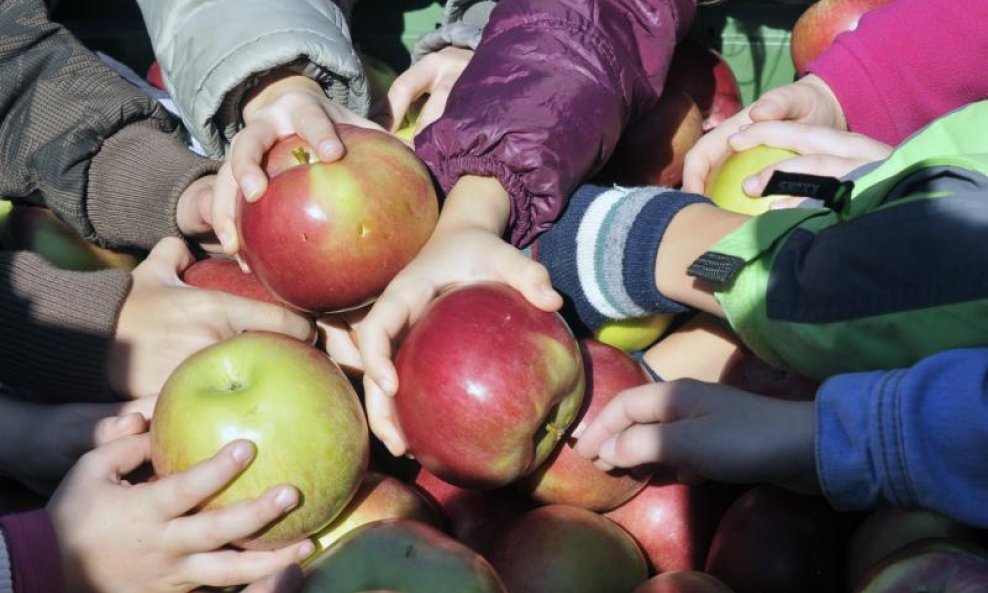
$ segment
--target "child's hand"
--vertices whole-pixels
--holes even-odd
[[[209,251],[221,251],[213,232],[212,215],[213,193],[216,180],[216,175],[209,175],[200,178],[189,185],[179,198],[176,208],[176,223],[181,233],[186,237],[197,242],[200,246]]]
[[[416,131],[422,130],[442,115],[450,91],[468,64],[474,52],[467,49],[450,46],[436,52],[431,53],[412,65],[404,72],[396,78],[388,92],[388,100],[392,116],[392,131],[399,128],[413,103],[425,94],[429,95],[419,114]]]
[[[307,557],[314,549],[308,539],[274,551],[239,551],[222,548],[231,542],[250,536],[297,505],[299,494],[291,485],[275,486],[260,497],[224,509],[188,514],[221,490],[248,465],[255,451],[248,441],[235,440],[211,458],[185,471],[150,483],[129,484],[124,477],[150,459],[150,435],[145,434],[118,439],[83,456],[53,496],[48,506],[61,551],[65,582],[70,592],[131,593],[138,591],[150,593],[184,593],[202,586],[231,586],[257,581]],[[271,591],[272,585],[258,584],[256,590]]]
[[[842,108],[830,89],[819,77],[810,74],[793,83],[769,91],[752,104],[725,121],[703,136],[684,157],[683,191],[705,194],[706,181],[712,171],[731,155],[732,150],[728,143],[729,138],[751,123],[778,120],[784,120],[845,130],[846,126]]]
[[[606,471],[616,467],[628,468],[651,463],[669,464],[687,473],[721,481],[739,483],[776,482],[806,493],[820,491],[815,470],[815,414],[813,402],[785,401],[752,394],[728,386],[685,379],[651,384],[627,390],[615,397],[578,436],[576,451]]]
[[[496,180],[467,177],[461,179],[450,193],[433,235],[415,259],[395,277],[356,329],[357,341],[365,367],[364,384],[369,427],[394,455],[404,454],[408,448],[395,422],[393,397],[398,387],[397,375],[392,362],[392,346],[405,329],[417,320],[430,302],[444,289],[456,283],[483,281],[501,282],[518,290],[529,302],[543,310],[554,311],[562,307],[562,298],[552,289],[547,271],[501,238],[508,207],[507,195]]]
[[[886,159],[893,150],[891,146],[857,133],[840,131],[829,127],[811,125],[789,121],[774,120],[754,123],[728,138],[730,149],[738,152],[762,145],[784,148],[797,152],[802,156],[786,160],[769,167],[743,181],[743,188],[749,196],[760,196],[775,170],[835,177],[841,177],[866,164]]]
[[[282,74],[259,86],[259,91],[246,102],[243,112],[244,128],[236,134],[229,149],[226,162],[218,174],[211,207],[210,222],[225,252],[233,254],[240,250],[234,219],[240,195],[252,202],[260,198],[266,189],[268,180],[260,165],[264,155],[278,140],[296,134],[315,148],[320,161],[331,162],[343,157],[345,149],[334,128],[334,122],[382,130],[380,126],[352,112],[328,98],[316,82],[304,76]]]
[[[316,324],[320,340],[328,355],[348,374],[352,376],[359,376],[363,374],[364,368],[360,352],[356,344],[356,330],[371,308],[367,306],[351,311],[329,315],[325,315],[317,319]]]
[[[205,347],[247,330],[262,330],[280,333],[305,341],[312,341],[315,335],[310,320],[282,307],[220,292],[189,287],[179,279],[178,274],[193,262],[193,257],[181,240],[167,237],[153,249],[146,260],[132,272],[133,284],[119,315],[114,344],[109,360],[110,386],[119,393],[139,397],[157,394],[166,379],[177,366],[189,356]]]

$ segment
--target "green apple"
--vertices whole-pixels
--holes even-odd
[[[717,169],[711,173],[706,188],[706,193],[716,205],[724,209],[744,214],[757,215],[767,211],[772,201],[769,197],[750,197],[743,191],[742,184],[745,179],[777,163],[799,156],[796,152],[781,148],[764,146],[757,146],[750,149],[735,153],[731,156]]]
[[[597,340],[626,352],[641,351],[656,342],[666,331],[676,316],[672,314],[657,314],[645,317],[621,320],[610,320],[605,322],[597,329],[595,336]]]
[[[429,96],[426,95],[411,104],[399,128],[394,132],[394,136],[409,144],[412,142],[414,137],[418,131],[417,128],[422,106]]]
[[[315,536],[317,546],[316,553],[329,548],[332,544],[357,527],[369,523],[389,519],[406,519],[418,521],[438,528],[442,527],[442,520],[437,508],[413,487],[393,477],[373,472],[367,474],[360,488],[347,507],[338,517]]]
[[[235,438],[253,441],[257,453],[248,468],[204,506],[204,510],[220,508],[258,497],[277,484],[293,484],[301,493],[299,506],[239,546],[254,549],[276,548],[315,533],[339,515],[357,491],[365,474],[369,457],[369,435],[365,416],[353,387],[337,365],[321,351],[301,341],[268,332],[247,332],[199,351],[179,365],[162,388],[151,420],[152,464],[159,477],[180,472],[210,457]]]

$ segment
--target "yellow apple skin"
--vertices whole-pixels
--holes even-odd
[[[413,139],[417,132],[417,128],[420,112],[424,101],[420,100],[413,103],[409,108],[408,112],[405,116],[400,127],[393,133],[396,137],[408,144],[412,143]]]
[[[627,352],[642,350],[653,344],[665,333],[675,316],[671,314],[657,314],[646,317],[622,320],[610,320],[602,324],[595,333],[595,337],[599,341]]]
[[[706,193],[716,205],[724,209],[748,215],[758,215],[768,210],[772,200],[767,197],[752,198],[745,193],[742,187],[743,180],[779,162],[799,156],[799,154],[787,149],[764,146],[757,146],[750,149],[735,153],[710,175],[708,180]]]

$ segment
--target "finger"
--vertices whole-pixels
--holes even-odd
[[[246,331],[269,331],[289,336],[308,343],[312,343],[315,336],[315,328],[311,320],[282,306],[261,302],[223,293],[221,297],[224,301],[223,311],[226,316],[230,336]]]
[[[256,582],[244,589],[241,593],[297,593],[301,588],[303,580],[303,573],[298,564],[293,564],[285,569]]]
[[[780,88],[767,93],[753,103],[749,111],[749,116],[751,120],[755,122],[790,119],[796,119],[795,114],[790,112],[792,101],[792,95],[789,90]]]
[[[260,166],[267,151],[279,140],[280,136],[274,124],[262,119],[250,123],[235,136],[230,148],[228,160],[231,166],[233,176],[247,201],[254,202],[262,196],[267,187],[268,180]]]
[[[293,128],[298,135],[310,145],[314,147],[321,161],[330,162],[338,160],[344,156],[345,148],[338,136],[331,119],[321,105],[311,102],[305,102],[294,108],[290,115],[290,121]]]
[[[98,447],[127,436],[138,435],[147,431],[148,425],[147,419],[141,413],[130,413],[101,419],[94,430],[93,439],[94,445]]]
[[[751,197],[761,197],[773,174],[777,171],[792,173],[803,173],[815,175],[835,177],[842,177],[859,166],[860,162],[833,156],[821,155],[809,155],[786,160],[766,168],[758,173],[743,180],[742,185],[743,190]]]
[[[293,564],[297,564],[313,553],[315,547],[311,541],[305,540],[277,550],[269,551],[245,551],[227,550],[194,554],[187,557],[182,568],[186,581],[211,586],[233,586],[256,581],[280,571]]]
[[[147,396],[132,400],[126,403],[118,410],[117,415],[123,415],[135,413],[141,414],[145,419],[150,420],[157,401],[157,395],[152,396]]]
[[[664,457],[663,438],[662,433],[663,425],[656,423],[651,424],[636,424],[611,437],[601,445],[597,462],[604,464],[609,468],[629,468],[648,463],[664,463]]]
[[[387,99],[391,107],[393,119],[391,132],[400,128],[412,104],[427,92],[436,74],[431,66],[432,59],[426,58],[414,64],[396,78],[389,89]]]
[[[166,237],[157,243],[146,258],[135,271],[139,276],[148,273],[159,279],[174,280],[174,284],[179,284],[178,275],[194,262],[195,258],[186,245],[184,241],[176,237]]]
[[[138,435],[128,436],[112,441],[88,453],[81,458],[79,464],[88,475],[104,479],[116,483],[150,459],[150,438],[148,433]]]
[[[247,467],[255,454],[255,447],[250,441],[238,439],[224,446],[216,455],[195,465],[187,470],[165,477],[152,485],[155,504],[167,517],[177,517],[196,507],[221,490]]]
[[[222,509],[201,512],[173,520],[167,533],[174,539],[169,542],[173,549],[184,554],[192,552],[207,552],[248,537],[256,533],[297,506],[299,502],[299,493],[293,486],[282,485],[272,488],[256,499],[246,500]]]
[[[363,369],[362,359],[359,350],[356,346],[348,324],[338,315],[324,316],[317,320],[317,327],[328,355],[342,368],[349,373],[362,373]]]
[[[732,153],[726,139],[743,127],[751,123],[748,110],[744,110],[726,120],[702,137],[686,154],[684,158],[683,183],[683,191],[705,194],[707,180],[712,171],[721,165]]]
[[[550,277],[545,267],[539,263],[526,257],[522,252],[504,243],[503,249],[493,258],[492,265],[495,279],[510,286],[522,294],[529,303],[545,311],[555,311],[562,307],[563,302],[562,298],[552,287]]]
[[[398,389],[398,379],[392,360],[393,345],[396,339],[427,305],[434,295],[434,291],[428,286],[423,284],[416,286],[393,282],[375,303],[365,319],[360,324],[355,333],[365,372],[365,384],[367,378],[386,395],[393,396]]]
[[[421,109],[415,131],[416,134],[440,118],[443,114],[448,97],[450,89],[444,86],[432,90]]]
[[[407,442],[399,426],[397,416],[395,398],[386,394],[372,381],[365,376],[364,384],[365,388],[365,405],[367,412],[369,427],[374,435],[383,443],[392,455],[399,457],[408,452]]]
[[[234,179],[230,162],[222,166],[218,173],[214,186],[209,221],[225,253],[233,255],[239,251],[239,243],[235,219],[236,206],[241,199],[240,187]]]

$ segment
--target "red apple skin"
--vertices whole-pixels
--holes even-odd
[[[343,512],[331,523],[314,536],[317,546],[316,554],[326,549],[345,535],[359,526],[377,521],[392,519],[403,519],[417,521],[438,528],[442,528],[442,520],[438,508],[429,501],[416,489],[395,478],[370,471],[365,477],[359,489]]]
[[[856,528],[850,538],[845,564],[846,582],[850,587],[860,581],[863,575],[884,558],[913,542],[933,538],[944,538],[960,542],[976,542],[978,535],[976,531],[939,513],[927,510],[912,510],[889,508],[872,512]]]
[[[941,538],[916,540],[889,555],[868,570],[854,589],[854,593],[988,593],[988,551],[966,541]]]
[[[604,515],[621,526],[635,539],[644,553],[652,573],[699,569],[703,567],[707,552],[719,521],[736,496],[733,489],[721,484],[711,482],[690,486],[675,482],[670,471],[664,470],[654,477],[647,487],[625,504]]]
[[[184,270],[180,276],[185,283],[195,287],[225,292],[233,295],[278,305],[284,306],[283,302],[268,291],[253,274],[244,273],[237,262],[231,258],[211,257],[196,262]]]
[[[403,593],[507,593],[503,583],[491,566],[483,557],[436,529],[419,522],[400,519],[380,521],[364,525],[348,533],[310,564],[306,581],[300,593],[351,593],[359,591],[397,591]]]
[[[585,509],[561,505],[551,505],[530,511],[515,522],[492,544],[488,557],[511,593],[588,593],[630,591],[647,579],[648,575],[645,559],[634,540],[621,528],[609,519]]]
[[[799,76],[806,74],[806,67],[829,47],[840,33],[856,29],[861,16],[868,11],[886,4],[893,0],[819,0],[807,8],[794,25],[790,40],[790,50],[793,63]]]
[[[278,142],[263,156],[261,165],[269,179],[274,177],[287,170],[299,166],[321,162],[314,148],[299,136],[293,135]]]
[[[597,182],[608,184],[613,183],[630,186],[649,186],[672,187],[681,185],[685,155],[703,134],[703,118],[699,109],[689,95],[683,92],[669,91],[661,97],[656,107],[628,127],[623,134],[607,164],[597,178]]]
[[[837,584],[837,516],[822,498],[798,495],[775,486],[763,485],[748,490],[727,510],[718,527],[709,551],[705,571],[721,580],[738,593],[833,593]]]
[[[317,532],[342,512],[362,483],[369,459],[369,433],[362,406],[350,382],[330,357],[308,344],[276,333],[246,332],[196,352],[177,367],[161,389],[150,424],[152,465],[157,475],[163,477],[184,471],[208,458],[234,439],[247,439],[255,444],[255,454],[248,468],[201,508],[207,510],[223,508],[258,497],[277,484],[291,484],[300,491],[300,505],[239,546],[251,549],[271,549],[281,547]]]
[[[438,205],[431,178],[423,163],[401,141],[384,132],[340,124],[335,127],[347,151],[341,161],[294,166],[272,178],[261,200],[243,203],[239,217],[241,253],[251,270],[272,293],[296,308],[319,313],[353,309],[371,302],[417,253],[430,235],[438,217]]]
[[[611,510],[626,502],[645,487],[654,472],[643,469],[639,472],[620,471],[604,472],[588,460],[575,453],[572,438],[557,448],[553,455],[532,474],[518,483],[518,487],[537,501],[546,504],[561,504],[580,507],[599,512]],[[581,340],[584,370],[589,391],[579,415],[573,426],[578,427],[590,423],[614,397],[624,390],[649,383],[651,379],[638,362],[625,352],[592,339]]]
[[[494,490],[471,490],[458,487],[443,481],[424,469],[420,469],[414,480],[414,484],[441,510],[448,531],[455,539],[484,555],[491,544],[508,525],[535,507],[534,503],[513,490],[505,488]]]
[[[453,288],[436,299],[411,329],[400,346],[395,361],[400,384],[395,402],[398,422],[414,456],[424,468],[449,483],[466,488],[494,490],[532,472],[550,456],[577,415],[584,396],[584,374],[578,344],[560,315],[538,310],[507,285],[485,282]]]
[[[677,45],[671,63],[665,86],[665,92],[680,91],[690,96],[699,108],[703,119],[702,129],[705,133],[741,110],[743,105],[741,92],[735,75],[729,64],[720,54],[692,39],[687,39]]]
[[[727,585],[709,574],[692,570],[680,570],[660,574],[650,579],[634,590],[633,593],[734,593]]]

